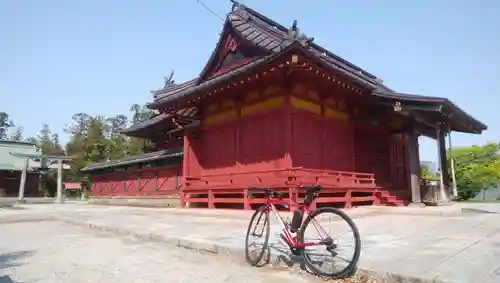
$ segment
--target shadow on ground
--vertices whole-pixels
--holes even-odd
[[[35,251],[29,250],[25,251],[20,251],[8,253],[4,253],[0,254],[0,271],[5,269],[17,267],[22,265],[27,257],[29,257],[35,254]],[[23,282],[15,281],[8,275],[3,275],[1,276],[0,277],[0,283],[25,283]]]
[[[268,264],[272,264],[274,267],[278,267],[290,269],[294,269],[299,270],[307,274],[317,276],[307,268],[302,255],[296,255],[291,252],[289,248],[285,244],[278,240],[270,242],[262,260],[255,267],[262,267]],[[351,273],[346,274],[344,278],[354,276],[357,271],[357,267],[350,272]]]

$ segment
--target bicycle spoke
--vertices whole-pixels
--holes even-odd
[[[252,265],[257,265],[262,259],[266,250],[267,250],[268,243],[270,231],[270,224],[268,219],[269,217],[268,212],[264,207],[260,207],[254,214],[251,219],[248,227],[247,234],[245,241],[245,256],[247,261]],[[257,243],[257,240],[261,240],[263,243]]]
[[[302,242],[307,243],[316,243],[320,241],[325,243],[322,245],[315,245],[305,248],[303,254],[307,265],[314,273],[325,276],[336,277],[346,274],[355,267],[359,258],[359,233],[350,219],[351,223],[347,222],[344,214],[332,208],[325,208],[312,213],[311,218],[306,221],[302,230]],[[350,249],[345,246],[345,243],[354,244],[354,249]],[[338,217],[341,221],[334,221],[331,217]],[[342,229],[341,225],[347,226],[347,230]],[[329,219],[322,219],[323,216],[329,216]]]

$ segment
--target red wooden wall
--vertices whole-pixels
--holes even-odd
[[[284,167],[283,161],[285,152],[284,129],[285,118],[284,111],[284,94],[279,87],[271,86],[260,93],[254,92],[249,92],[244,101],[238,104],[230,100],[223,100],[208,106],[204,110],[203,128],[193,137],[185,137],[184,144],[184,175],[189,176],[220,174],[235,172],[246,172],[258,170],[270,170]]]
[[[353,105],[347,105],[338,98],[334,100],[320,100],[317,94],[303,86],[293,86],[288,94],[282,86],[270,85],[258,91],[249,91],[242,102],[238,103],[230,99],[212,103],[202,110],[203,128],[195,137],[186,137],[184,147],[185,151],[184,160],[185,176],[199,176],[268,170],[296,167],[354,172],[373,173],[378,185],[387,188],[405,188],[408,184],[408,166],[406,140],[394,138],[386,125],[359,124],[351,122],[350,117],[353,112]]]
[[[21,176],[21,171],[0,171],[0,197],[2,195],[11,197],[18,196]],[[39,196],[40,194],[38,190],[39,175],[35,173],[28,173],[27,175],[25,187],[25,196]]]
[[[102,173],[93,173],[90,177],[92,185],[90,195],[96,197],[119,196],[161,196],[177,194],[179,190],[179,186],[182,179],[182,167],[178,166],[167,166],[165,167],[154,167],[131,170]]]

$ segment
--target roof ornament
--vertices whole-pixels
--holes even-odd
[[[175,80],[173,80],[174,73],[173,69],[168,77],[164,77],[164,88],[169,87],[167,86],[171,85],[175,83]]]
[[[247,21],[250,19],[250,15],[248,13],[244,8],[244,5],[235,0],[229,0],[233,3],[231,11],[232,11],[232,14],[234,14],[238,16],[245,21]]]
[[[297,41],[304,46],[307,47],[309,43],[313,41],[315,37],[308,37],[304,34],[302,34],[297,26],[297,20],[294,20],[292,25],[288,30],[287,34],[284,37],[282,41],[282,46],[283,48],[288,46],[294,42],[295,41]]]
[[[159,92],[163,90],[169,86],[174,84],[175,82],[174,78],[173,80],[174,73],[173,69],[168,77],[164,77],[164,85],[162,89],[156,90],[150,90],[150,93],[155,95]]]

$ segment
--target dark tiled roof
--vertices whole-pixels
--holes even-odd
[[[216,85],[221,82],[225,81],[243,72],[249,71],[259,66],[263,62],[271,60],[278,56],[272,55],[267,56],[263,57],[248,62],[244,64],[238,68],[230,70],[219,75],[211,78],[199,84],[170,94],[163,97],[151,105],[147,106],[152,107],[156,104],[164,103],[177,100],[179,98],[184,97],[189,95]]]
[[[183,147],[175,148],[148,153],[138,155],[128,156],[121,159],[102,162],[93,163],[86,167],[80,170],[83,171],[92,171],[111,167],[115,167],[128,165],[158,160],[179,156],[183,155]]]
[[[202,85],[206,82],[201,80],[209,67],[216,57],[217,50],[222,47],[226,34],[229,30],[237,32],[240,37],[264,51],[264,54],[275,54],[283,51],[285,47],[282,43],[287,35],[288,29],[257,12],[241,4],[235,4],[226,21],[217,45],[209,60],[202,71],[200,76],[184,83],[157,91],[154,96],[155,100],[150,106],[175,100],[194,91],[191,87]],[[311,42],[308,47],[309,52],[318,58],[329,68],[372,88],[379,88],[386,91],[391,91],[382,84],[380,80],[373,75],[323,48],[316,44]]]
[[[157,91],[153,93],[154,101],[155,101],[159,100],[164,97],[183,90],[190,87],[195,85],[197,81],[198,77],[193,79],[189,80],[180,84],[176,84],[168,85],[167,87]]]
[[[376,91],[372,93],[376,97],[383,98],[396,101],[400,101],[412,103],[428,103],[435,104],[446,107],[453,115],[452,117],[456,120],[459,119],[470,124],[473,128],[475,132],[479,132],[487,130],[487,126],[481,122],[477,120],[467,113],[447,98],[424,96],[420,95],[401,93]],[[468,131],[460,130],[463,132],[467,132]]]
[[[247,40],[253,42],[255,45],[274,53],[282,51],[282,43],[288,32],[288,29],[272,20],[253,10],[241,4],[237,4],[233,6],[233,11],[229,16],[233,27]],[[352,78],[365,81],[376,86],[381,84],[379,80],[373,75],[347,61],[312,42],[310,42],[308,50],[328,64],[334,69]]]
[[[172,117],[172,115],[164,113],[161,113],[161,114],[143,122],[135,124],[127,128],[121,130],[120,133],[125,135],[131,133],[138,132],[136,131],[148,128],[149,128],[168,119]]]
[[[170,89],[158,95],[156,101],[150,106],[154,107],[200,91],[232,77],[234,75],[248,70],[268,60],[272,60],[272,56],[284,52],[286,47],[283,43],[287,38],[289,30],[283,26],[255,11],[243,5],[236,3],[226,21],[217,46],[205,67],[201,75],[175,89]],[[464,111],[447,99],[432,97],[397,93],[383,84],[381,79],[334,54],[313,42],[309,42],[303,49],[306,56],[328,69],[332,70],[372,89],[375,95],[411,100],[419,100],[429,102],[442,103],[479,129],[486,129],[485,125],[473,118]],[[215,55],[225,39],[225,35],[228,30],[234,31],[247,42],[271,55],[266,55],[242,66],[203,81],[203,75],[216,59]]]
[[[120,130],[120,133],[127,135],[133,134],[139,131],[157,128],[158,126],[162,126],[166,129],[172,127],[172,123],[171,119],[174,117],[184,117],[195,118],[198,114],[198,110],[196,107],[194,107],[181,109],[172,114],[173,113],[162,113],[152,118],[141,123],[135,124],[128,128]]]

